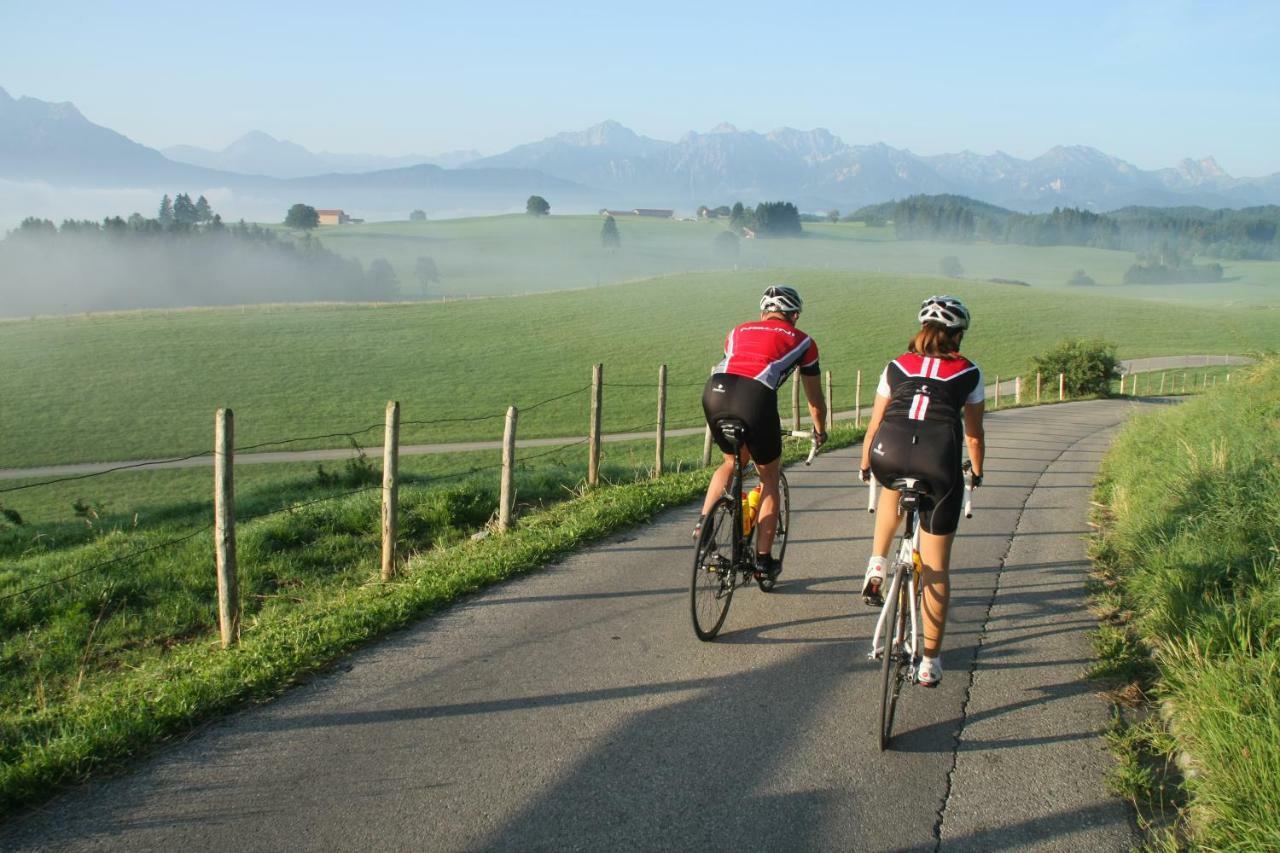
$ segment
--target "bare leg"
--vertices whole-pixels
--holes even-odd
[[[949,583],[947,574],[955,534],[935,535],[921,531],[921,543],[920,548],[923,565],[922,576],[923,590],[924,656],[937,657],[941,651],[949,601]]]
[[[734,468],[734,458],[732,454],[724,454],[724,461],[713,474],[704,502],[701,513],[705,516],[724,493],[731,481]],[[744,466],[749,458],[749,453],[744,449],[740,451]]]
[[[876,518],[873,539],[873,556],[887,557],[902,520],[898,514],[898,506],[899,492],[886,488],[881,488],[877,503]]]
[[[762,485],[761,498],[757,519],[757,553],[771,553],[773,541],[776,534],[779,511],[779,475],[781,460],[779,459],[765,465],[756,464]]]

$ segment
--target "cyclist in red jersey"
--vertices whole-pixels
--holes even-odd
[[[757,525],[757,565],[759,574],[775,580],[782,568],[770,555],[778,519],[778,487],[781,458],[781,426],[777,404],[777,389],[797,368],[801,376],[818,444],[825,442],[826,403],[821,387],[817,344],[795,325],[804,303],[795,289],[782,284],[767,288],[760,301],[760,319],[738,325],[726,336],[723,359],[715,368],[704,389],[703,408],[715,440],[724,454],[724,463],[714,472],[694,536],[698,536],[707,513],[727,487],[734,469],[733,445],[714,428],[718,418],[736,418],[748,426],[742,460],[754,459],[762,485]]]
[[[931,688],[941,682],[940,656],[949,599],[947,573],[963,497],[961,447],[967,443],[974,487],[981,484],[985,450],[983,419],[985,395],[981,369],[959,353],[960,344],[970,323],[970,313],[958,299],[948,296],[932,296],[923,302],[917,318],[922,327],[909,343],[908,352],[890,362],[881,375],[861,455],[860,474],[865,482],[873,474],[882,485],[904,476],[924,480],[930,492],[921,500],[920,516],[924,622],[923,658],[916,676],[918,683]],[[867,605],[883,604],[881,590],[885,582],[889,549],[899,524],[898,492],[883,488],[877,509],[872,555],[867,566],[862,594]]]

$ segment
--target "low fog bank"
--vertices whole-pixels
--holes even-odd
[[[180,232],[64,228],[60,232],[43,226],[19,229],[0,242],[0,316],[10,317],[127,309],[208,306],[266,302],[379,301],[400,299],[399,289],[388,267],[372,263],[367,271],[360,262],[344,258],[307,239],[296,243],[254,226],[235,226]]]

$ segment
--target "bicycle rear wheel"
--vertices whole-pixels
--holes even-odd
[[[737,534],[733,503],[728,499],[721,498],[704,520],[702,532],[696,545],[690,595],[692,621],[695,634],[700,640],[707,641],[714,639],[726,617],[735,586],[733,555],[734,538]]]
[[[905,585],[907,568],[898,563],[894,568],[889,587],[885,596],[884,611],[889,616],[885,620],[880,638],[882,651],[881,670],[881,694],[878,738],[880,751],[886,750],[891,737],[896,706],[908,665],[909,653],[898,640],[905,641],[905,630],[909,612],[909,604]]]

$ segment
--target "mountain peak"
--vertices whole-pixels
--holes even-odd
[[[722,122],[712,128],[709,132],[713,134],[721,134],[738,133],[740,132],[738,128],[729,122]]]
[[[13,102],[13,99],[7,92],[3,87],[0,87],[0,103],[9,102]]]

